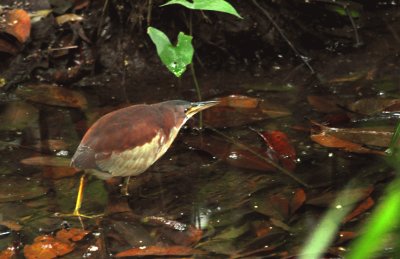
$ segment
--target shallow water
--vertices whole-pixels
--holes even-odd
[[[375,154],[362,154],[321,146],[310,139],[312,121],[320,123],[330,122],[337,127],[352,128],[384,126],[392,129],[397,121],[396,108],[389,113],[376,112],[368,115],[349,110],[348,105],[365,98],[388,98],[397,99],[400,67],[396,50],[391,48],[392,35],[385,35],[363,48],[356,48],[348,53],[335,53],[325,50],[312,63],[318,74],[312,75],[304,65],[288,63],[283,58],[276,58],[275,66],[268,71],[248,72],[246,68],[234,67],[231,72],[198,73],[204,100],[235,94],[258,98],[266,103],[267,111],[262,115],[219,114],[211,112],[214,124],[201,131],[194,129],[199,123],[195,120],[189,121],[168,152],[143,174],[131,180],[128,198],[120,195],[121,179],[105,181],[92,177],[88,179],[81,212],[90,215],[105,213],[103,217],[83,220],[69,217],[56,217],[54,213],[68,213],[73,211],[80,173],[67,166],[86,129],[103,114],[129,104],[158,102],[171,99],[197,100],[189,71],[182,79],[148,77],[128,84],[114,79],[99,81],[94,84],[102,87],[79,90],[75,102],[64,102],[47,91],[25,91],[1,96],[0,111],[0,252],[10,245],[19,248],[32,243],[34,238],[47,234],[52,235],[61,228],[84,228],[91,233],[77,244],[67,258],[85,257],[100,258],[132,248],[178,246],[195,248],[199,258],[262,256],[285,257],[296,255],[329,206],[351,206],[344,201],[340,205],[334,202],[340,190],[347,190],[348,200],[358,197],[353,207],[371,199],[377,200],[394,174],[383,157]],[[266,170],[264,162],[253,156],[243,159],[243,151],[237,151],[237,144],[247,147],[264,156],[268,148],[256,131],[283,131],[296,151],[296,167],[291,173],[307,185],[302,184],[278,169]],[[357,231],[369,214],[368,209],[346,220],[340,227],[340,232],[328,252],[332,257],[344,255],[348,242],[338,237]],[[315,95],[335,99],[333,111],[321,111],[320,108],[330,106],[326,98],[319,107],[310,103],[308,97]],[[50,156],[44,160],[26,159],[38,156]],[[382,152],[386,147],[380,146],[374,149]],[[363,142],[361,147],[370,147]]]

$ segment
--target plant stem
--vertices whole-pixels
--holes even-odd
[[[195,71],[193,60],[192,61],[190,64],[190,67],[192,76],[196,91],[197,95],[197,98],[199,102],[202,101],[202,97],[200,88]],[[192,23],[192,13],[190,13],[189,24],[189,33],[192,37],[193,32]],[[202,129],[203,125],[203,119],[202,112],[200,112],[199,115],[199,128]]]

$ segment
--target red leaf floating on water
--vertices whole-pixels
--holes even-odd
[[[270,149],[274,150],[278,156],[283,166],[287,169],[291,171],[295,170],[296,164],[295,165],[296,157],[296,152],[294,148],[290,143],[288,138],[286,134],[280,131],[274,130],[276,131],[266,131],[259,134],[264,140]]]
[[[196,254],[204,254],[205,252],[200,250],[194,249],[189,247],[179,246],[159,247],[161,246],[146,246],[148,247],[138,248],[133,248],[119,253],[114,256],[117,258],[125,257],[138,256],[184,256]]]

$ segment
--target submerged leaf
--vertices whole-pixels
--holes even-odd
[[[38,181],[28,180],[22,180],[18,178],[14,177],[8,177],[2,180],[2,188],[0,188],[0,202],[7,202],[24,200],[31,199],[45,195],[47,193],[46,189],[42,187]]]
[[[237,227],[235,226],[230,226],[221,231],[221,233],[220,233],[211,239],[219,240],[222,240],[233,239],[237,238],[242,235],[249,230],[249,225],[250,224],[246,223],[242,225]]]
[[[5,40],[0,38],[0,52],[9,53],[7,54],[16,55],[18,52],[18,47]],[[5,84],[5,82],[2,82],[1,85],[2,86],[6,85]],[[1,78],[3,79],[0,81],[4,81],[5,79]]]
[[[396,111],[400,111],[400,99],[393,99],[373,98],[364,98],[366,99],[361,99],[355,102],[348,105],[348,109],[350,109],[350,110],[361,114],[370,115],[376,114],[385,111],[389,111],[393,112]]]
[[[343,111],[338,104],[338,100],[335,99],[329,96],[317,96],[311,95],[306,97],[310,105],[316,110],[323,113],[328,113],[339,112]]]
[[[42,84],[20,86],[16,91],[16,94],[20,97],[27,100],[39,103],[57,106],[79,108],[84,110],[87,106],[87,101],[84,95],[76,91],[53,85],[41,83]]]
[[[185,256],[197,254],[204,254],[205,252],[200,250],[182,246],[171,246],[167,247],[153,246],[148,246],[146,247],[134,248],[126,250],[127,251],[120,252],[115,255],[116,258],[126,257],[139,256]]]
[[[341,202],[340,206],[347,206],[358,202],[365,199],[370,196],[370,195],[374,189],[371,185],[363,188],[362,187],[358,188],[347,189],[341,192],[342,200],[337,202]],[[309,198],[305,203],[317,206],[325,207],[329,207],[335,201],[339,193],[330,191],[331,192],[319,193],[314,196],[316,197]]]
[[[291,114],[289,110],[282,106],[266,100],[244,96],[232,95],[218,99],[222,102],[211,109],[203,111],[203,119],[206,125],[217,127],[232,127],[244,125],[271,118],[275,118],[287,116]]]
[[[30,126],[32,126],[36,123],[38,123],[39,113],[38,109],[31,105],[27,103],[23,102],[12,102],[7,105],[0,115],[0,130],[22,130]]]
[[[63,167],[69,167],[70,163],[70,159],[68,158],[52,156],[36,156],[34,157],[26,158],[20,161],[22,164],[34,166],[44,166]]]
[[[251,97],[240,95],[231,95],[229,96],[224,97],[220,98],[216,98],[219,102],[218,106],[232,107],[235,108],[246,108],[248,109],[257,108],[262,100],[258,98]]]
[[[214,156],[232,165],[237,167],[257,170],[266,171],[271,171],[276,169],[273,166],[263,159],[250,151],[227,142],[221,139],[215,137],[207,136],[186,138],[185,143],[192,147],[196,148],[209,153]],[[254,150],[258,155],[264,156],[264,150],[260,150],[259,148],[251,147],[251,150]]]
[[[304,190],[299,188],[300,189],[295,190],[294,195],[291,200],[290,203],[290,213],[292,214],[296,211],[303,205],[306,200],[306,194]]]
[[[371,197],[368,197],[367,199],[362,202],[349,214],[343,219],[343,223],[347,222],[363,213],[368,210],[373,206],[375,202],[374,201]]]

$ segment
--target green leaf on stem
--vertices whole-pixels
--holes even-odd
[[[161,31],[153,27],[149,27],[147,31],[151,39],[156,46],[157,52],[161,60],[166,66],[176,77],[180,77],[185,71],[188,64],[192,62],[194,51],[191,41],[192,41],[192,36],[186,35],[181,31],[178,36],[178,40],[176,46],[172,45],[168,37]]]
[[[229,3],[224,0],[193,0],[193,2],[192,2],[185,0],[171,0],[161,6],[163,6],[175,4],[177,4],[181,5],[189,9],[196,10],[204,10],[222,12],[230,14],[242,19],[242,18],[238,13],[234,7]]]

